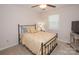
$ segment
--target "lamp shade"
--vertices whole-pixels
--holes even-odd
[[[37,30],[40,31],[45,31],[44,25],[46,24],[43,22],[38,22],[37,25]]]

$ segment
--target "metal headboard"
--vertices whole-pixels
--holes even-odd
[[[23,34],[27,32],[27,30],[28,26],[35,26],[35,30],[36,28],[36,24],[32,25],[23,25],[18,24],[18,36],[19,42],[20,44],[20,40]]]

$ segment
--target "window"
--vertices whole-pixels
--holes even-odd
[[[59,27],[59,15],[58,14],[56,15],[52,15],[48,17],[48,19],[49,29],[57,30]]]

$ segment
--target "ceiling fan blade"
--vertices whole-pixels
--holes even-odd
[[[56,6],[48,4],[46,5],[54,8],[56,7]]]
[[[39,6],[40,5],[34,5],[36,6],[32,6],[32,8]]]

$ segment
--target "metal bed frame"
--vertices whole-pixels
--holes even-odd
[[[57,43],[58,34],[56,32],[56,36],[55,36],[45,43],[42,42],[41,45],[41,55],[50,55],[51,53],[55,48],[58,44]],[[18,24],[18,32],[19,44],[23,44],[20,42],[22,34],[26,32],[28,31],[26,31],[27,27],[28,26],[35,26],[36,29],[36,25],[22,25]],[[36,54],[32,52],[29,48],[25,46],[32,54],[36,55]]]

